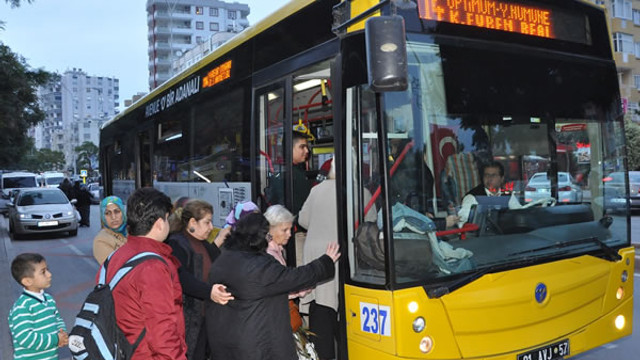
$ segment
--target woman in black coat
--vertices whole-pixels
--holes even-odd
[[[183,291],[183,308],[185,320],[187,351],[187,359],[202,360],[207,358],[206,353],[208,349],[204,315],[205,303],[210,300],[226,303],[224,296],[226,292],[217,285],[209,285],[207,277],[211,264],[221,252],[216,245],[210,244],[207,240],[213,228],[212,222],[213,208],[210,203],[200,200],[190,200],[181,208],[176,209],[169,219],[171,226],[171,232],[166,243],[172,247],[172,254],[180,261],[181,265],[178,272]]]
[[[252,213],[240,219],[226,240],[222,253],[212,265],[210,275],[211,282],[224,284],[235,299],[223,306],[213,303],[208,304],[206,314],[207,332],[213,360],[298,360],[290,324],[288,301],[288,293],[312,287],[319,282],[332,278],[334,274],[334,264],[340,256],[338,245],[333,243],[328,246],[326,254],[306,265],[298,268],[286,267],[266,253],[269,224],[262,214]]]

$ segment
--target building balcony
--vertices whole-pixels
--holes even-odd
[[[161,51],[170,52],[171,48],[168,42],[156,42],[153,46],[148,49],[151,51],[155,50],[157,51]]]
[[[618,71],[630,71],[639,67],[640,67],[640,63],[634,54],[625,53],[619,52],[614,52],[614,60],[616,64]]]

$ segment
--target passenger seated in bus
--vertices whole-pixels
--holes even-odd
[[[423,153],[414,150],[412,139],[389,139],[389,149],[390,147],[389,158],[391,162],[388,167],[393,167],[396,162],[400,162],[391,177],[390,184],[391,204],[401,204],[428,217],[427,222],[435,224],[435,231],[441,231],[454,226],[458,223],[459,219],[457,214],[450,213],[445,217],[434,217],[435,212],[432,205],[433,201],[434,176],[431,170],[423,160]],[[402,217],[402,215],[397,216],[394,213],[393,217]],[[392,211],[398,208],[394,205]],[[419,180],[422,176],[423,180]]]
[[[481,173],[482,177],[482,183],[469,191],[462,200],[462,204],[458,214],[460,218],[459,224],[463,224],[471,220],[469,215],[473,205],[479,205],[478,197],[492,197],[499,196],[510,197],[507,202],[509,209],[515,209],[523,207],[514,194],[503,187],[504,183],[504,168],[502,164],[496,161],[492,161],[482,167]]]

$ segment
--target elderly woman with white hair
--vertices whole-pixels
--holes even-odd
[[[267,235],[268,245],[266,251],[282,264],[286,266],[286,260],[284,256],[285,251],[285,247],[291,237],[293,224],[295,217],[291,212],[282,205],[271,205],[264,214],[265,217],[270,225],[269,231]],[[307,294],[312,290],[304,290],[299,292],[290,294],[288,299],[293,299]]]

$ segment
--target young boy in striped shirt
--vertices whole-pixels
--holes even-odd
[[[19,254],[12,262],[11,267],[12,276],[19,284],[24,287],[24,291],[17,300],[10,311],[8,321],[13,340],[14,354],[14,359],[58,359],[58,353],[57,348],[68,345],[68,336],[64,322],[60,315],[53,297],[43,291],[51,286],[52,275],[47,267],[47,263],[42,255],[31,253]]]

